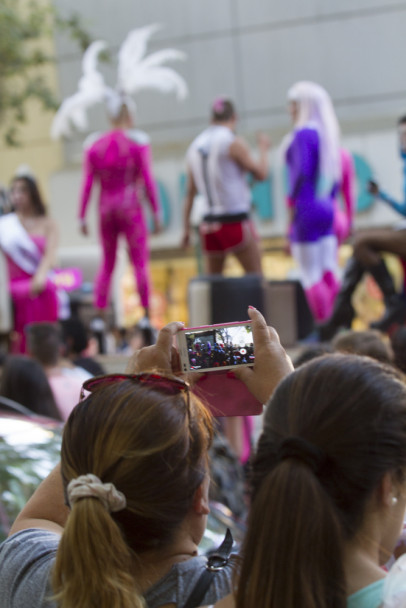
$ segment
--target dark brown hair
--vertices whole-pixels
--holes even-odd
[[[93,604],[101,608],[122,608],[143,606],[136,579],[136,564],[142,560],[143,551],[158,549],[169,544],[192,504],[195,492],[207,474],[207,454],[212,438],[212,419],[205,407],[191,395],[189,412],[186,394],[182,392],[172,395],[128,379],[102,386],[76,406],[65,425],[61,455],[61,468],[64,486],[78,476],[90,473],[97,475],[104,483],[111,483],[126,496],[127,507],[121,511],[109,513],[98,500],[91,498],[75,502],[71,510],[58,551],[53,579],[58,606],[69,608]]]
[[[0,394],[19,403],[39,415],[61,420],[62,418],[57,406],[47,377],[40,363],[32,358],[22,355],[13,355],[7,357],[5,361],[0,383]]]
[[[215,100],[212,105],[211,112],[211,120],[214,122],[226,122],[234,118],[236,114],[234,104],[231,100],[219,97]]]
[[[237,608],[252,606],[259,608],[346,608],[343,546],[346,541],[353,538],[362,525],[367,503],[385,473],[391,472],[396,481],[402,482],[406,465],[406,388],[395,370],[365,357],[346,355],[327,355],[305,364],[282,381],[273,395],[265,415],[264,427],[253,464],[252,485],[253,499],[245,543],[237,597]]]
[[[332,341],[332,346],[335,352],[356,354],[363,356],[368,356],[383,363],[392,364],[394,357],[392,348],[387,337],[377,330],[370,330],[360,331],[348,330],[338,334]]]
[[[47,210],[42,197],[37,183],[35,179],[29,176],[19,176],[14,178],[12,182],[11,187],[18,182],[23,182],[25,186],[28,191],[30,197],[31,203],[37,216],[42,216],[47,215]]]

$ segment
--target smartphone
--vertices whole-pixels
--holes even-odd
[[[231,369],[241,365],[246,366],[253,365],[255,358],[251,321],[229,323],[187,328],[178,332],[177,336],[182,372],[200,372],[221,371]]]

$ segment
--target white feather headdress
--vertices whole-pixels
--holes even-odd
[[[124,102],[131,113],[135,113],[135,103],[132,97],[137,94],[140,90],[150,88],[158,90],[164,93],[175,92],[179,100],[184,99],[188,93],[186,82],[174,69],[164,65],[167,61],[185,59],[185,53],[174,49],[164,49],[145,56],[148,42],[150,38],[161,26],[156,23],[145,27],[133,30],[129,33],[119,49],[118,58],[117,84],[115,88],[110,87],[105,84],[103,76],[98,69],[98,62],[99,54],[107,48],[107,43],[101,40],[93,42],[85,52],[82,61],[82,76],[78,84],[78,91],[63,101],[55,117],[51,127],[51,137],[56,139],[62,136],[69,136],[72,132],[72,127],[84,132],[88,128],[87,111],[90,107],[98,103],[105,103],[109,114],[113,118],[117,117]]]

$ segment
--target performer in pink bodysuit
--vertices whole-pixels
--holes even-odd
[[[147,317],[149,313],[149,300],[150,288],[148,264],[149,260],[148,233],[140,198],[143,187],[152,208],[155,234],[160,230],[159,207],[157,189],[152,175],[149,137],[141,131],[131,130],[132,120],[126,105],[121,106],[119,117],[111,119],[113,130],[103,135],[85,147],[84,173],[79,214],[82,232],[87,235],[86,213],[94,180],[100,182],[99,209],[99,227],[103,258],[94,286],[94,304],[96,308],[103,309],[107,307],[110,282],[115,264],[118,238],[121,233],[127,239],[129,256],[134,268],[139,295]]]
[[[131,261],[134,266],[136,279],[142,305],[148,317],[149,311],[148,234],[142,208],[142,190],[146,194],[152,209],[155,233],[160,230],[159,207],[157,190],[151,171],[151,157],[148,135],[133,128],[135,105],[132,97],[142,89],[153,88],[165,93],[174,91],[181,100],[187,93],[186,82],[173,69],[163,65],[168,60],[183,59],[185,54],[173,49],[164,49],[144,57],[148,40],[160,26],[151,25],[130,32],[119,49],[117,85],[114,89],[106,85],[97,67],[98,54],[107,47],[104,41],[94,41],[85,52],[82,63],[83,75],[79,82],[77,93],[64,100],[54,119],[51,134],[54,138],[71,135],[71,124],[82,131],[87,129],[86,110],[97,103],[104,103],[113,129],[104,135],[91,136],[85,144],[84,174],[79,213],[82,233],[87,234],[86,212],[94,180],[100,183],[99,210],[99,226],[103,255],[103,260],[94,285],[94,306],[101,311],[107,307],[109,286],[115,263],[118,235],[126,236]]]

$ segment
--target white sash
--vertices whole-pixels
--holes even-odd
[[[34,275],[38,267],[42,257],[42,253],[37,246],[23,226],[15,213],[11,213],[0,217],[0,248],[13,260],[15,264],[30,275]]]

